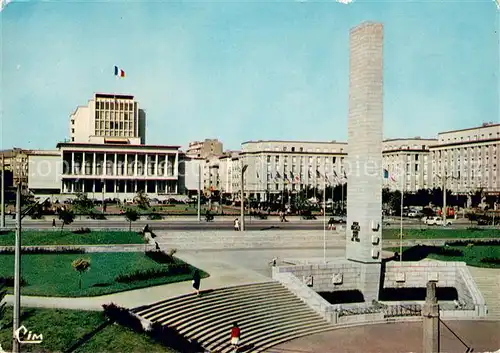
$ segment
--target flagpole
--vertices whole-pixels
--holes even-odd
[[[404,199],[404,189],[406,174],[404,164],[403,167],[403,178],[401,178],[402,183],[401,188],[401,193],[400,208],[401,206],[400,213],[400,262],[402,265],[403,239],[403,219]]]
[[[323,223],[324,237],[323,252],[323,256],[324,264],[326,264],[326,180],[324,181],[323,204]]]

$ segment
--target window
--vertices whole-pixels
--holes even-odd
[[[415,172],[418,172],[419,170],[419,166],[417,163],[415,166]]]
[[[267,158],[267,163],[270,163],[271,161],[271,156],[268,155]]]
[[[71,121],[72,126],[73,125],[74,125],[75,122],[73,118]]]
[[[70,138],[72,139],[72,142],[74,142],[74,137]]]
[[[279,163],[279,156],[275,156],[275,163]]]
[[[299,150],[301,152],[303,152],[303,147],[300,147]]]
[[[417,153],[415,156],[415,161],[418,161],[419,160],[419,156]]]
[[[295,152],[295,147],[291,147],[291,151],[294,152]]]
[[[336,157],[334,157],[336,156],[332,157],[332,163],[335,164],[336,162]]]
[[[285,145],[283,148],[283,151],[287,151],[287,149]]]
[[[73,129],[72,127],[71,132],[74,133],[75,131],[74,127]]]

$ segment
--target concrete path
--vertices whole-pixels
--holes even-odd
[[[126,307],[133,307],[148,304],[171,297],[173,297],[192,292],[191,281],[182,282],[139,289],[107,295],[92,297],[68,298],[55,297],[21,296],[21,306],[69,309],[96,310],[102,310],[102,304],[113,303]],[[221,260],[209,253],[204,254],[179,254],[178,257],[187,262],[211,274],[211,276],[201,281],[201,289],[213,289],[236,285],[270,281],[269,277],[245,269]],[[6,303],[12,306],[14,300],[13,295],[6,295]]]

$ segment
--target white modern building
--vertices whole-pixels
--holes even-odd
[[[141,109],[139,109],[139,105],[132,95],[95,93],[93,99],[89,100],[87,105],[78,107],[70,117],[70,142],[102,144],[106,143],[139,145],[145,144],[146,122],[145,112]]]
[[[338,142],[282,141],[262,141],[250,141],[243,143],[241,153],[233,152],[208,162],[208,185],[226,194],[231,194],[234,198],[239,199],[241,194],[241,174],[242,166],[247,166],[244,177],[245,187],[245,196],[259,200],[266,200],[275,199],[285,191],[296,193],[309,187],[314,187],[321,189],[327,186],[335,186],[345,181],[343,162],[346,155],[346,143]]]
[[[500,124],[486,123],[481,126],[467,129],[455,130],[439,133],[437,143],[430,147],[433,175],[432,183],[434,187],[440,187],[443,183],[443,179],[446,178],[446,187],[456,193],[472,193],[479,190],[494,194],[500,195],[500,178],[499,174],[500,150]]]
[[[432,165],[429,146],[437,143],[437,139],[425,139],[418,137],[410,138],[388,139],[383,141],[383,168],[388,171],[390,177],[384,179],[384,186],[392,190],[399,190],[403,189],[408,192],[414,192],[420,189],[427,189],[432,187]]]

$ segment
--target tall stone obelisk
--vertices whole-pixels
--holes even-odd
[[[360,288],[365,297],[365,301],[370,301],[378,298],[380,276],[382,220],[382,177],[383,103],[383,25],[379,23],[365,22],[351,29],[350,36],[350,78],[348,132],[348,154],[346,167],[347,177],[347,212],[346,255],[347,259],[363,264],[360,276]]]

